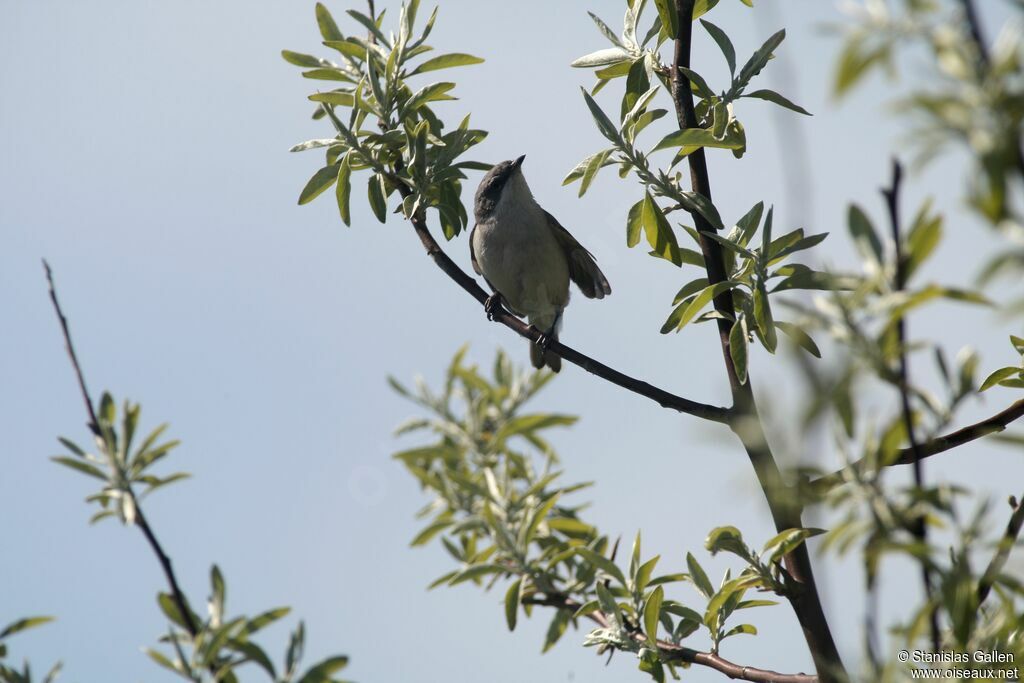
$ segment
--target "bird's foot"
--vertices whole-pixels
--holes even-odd
[[[504,304],[503,298],[500,293],[495,292],[486,299],[484,303],[484,309],[488,320],[493,322],[495,314],[503,308]]]
[[[531,325],[531,328],[538,332],[538,337],[535,343],[546,351],[550,349],[550,347],[554,340],[553,336],[548,335]]]

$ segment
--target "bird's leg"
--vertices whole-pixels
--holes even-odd
[[[535,343],[546,351],[549,349],[555,338],[553,333],[554,329],[549,333],[545,333],[535,326],[531,325],[530,327],[538,333],[538,337]]]
[[[488,320],[493,321],[496,312],[503,308],[504,304],[504,300],[500,293],[495,292],[486,299],[484,303],[484,309]]]

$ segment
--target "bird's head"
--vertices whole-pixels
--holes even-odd
[[[482,220],[492,214],[503,200],[513,199],[521,200],[527,197],[533,199],[521,170],[525,155],[516,159],[503,161],[493,166],[482,179],[475,196],[475,214],[478,221]]]

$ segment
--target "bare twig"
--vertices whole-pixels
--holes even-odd
[[[988,418],[950,433],[919,444],[915,453],[913,449],[908,447],[899,450],[895,459],[889,465],[906,465],[958,447],[986,436],[1004,431],[1009,424],[1024,416],[1024,398],[1015,402],[1005,409]],[[863,458],[837,471],[821,477],[810,482],[810,486],[816,491],[826,491],[843,483],[850,472],[864,472],[869,465]]]
[[[802,507],[794,491],[782,478],[761,424],[749,376],[745,383],[739,381],[729,348],[729,337],[735,314],[731,294],[724,292],[714,299],[714,307],[721,315],[717,321],[720,345],[732,394],[735,418],[731,425],[742,442],[764,492],[777,530],[802,527]],[[849,680],[836,646],[818,594],[806,545],[802,544],[784,557],[785,568],[796,584],[792,596],[788,596],[821,680],[828,683]],[[694,106],[690,82],[680,67],[690,68],[692,21],[695,0],[675,0],[678,30],[674,44],[674,58],[671,73],[672,92],[678,124],[682,130],[699,127]],[[721,245],[703,234],[715,229],[696,211],[693,215],[699,234],[709,283],[723,282],[727,277]],[[687,156],[693,190],[711,200],[711,189],[704,148],[699,148]]]
[[[914,432],[913,414],[910,402],[909,363],[906,352],[907,336],[905,316],[901,313],[896,322],[898,357],[897,385],[900,397],[902,417],[913,460],[913,472],[915,487],[920,490],[924,486],[922,458]],[[901,293],[905,288],[905,261],[902,246],[901,226],[899,210],[899,195],[901,188],[902,166],[895,158],[892,163],[892,179],[890,187],[882,190],[887,206],[895,252],[894,290]],[[927,543],[927,529],[923,513],[911,523],[910,531],[924,547]],[[938,652],[940,648],[940,635],[937,611],[932,609],[929,616],[932,651]],[[930,569],[928,563],[921,563],[922,583],[926,604],[931,604],[933,591]]]
[[[157,558],[170,588],[172,599],[188,631],[193,638],[199,634],[198,626],[177,581],[171,562],[148,523],[138,502],[130,488],[129,492],[135,503],[135,524],[139,527]],[[48,284],[50,297],[60,325],[68,355],[77,378],[82,398],[85,404],[89,418],[89,428],[97,438],[103,439],[92,399],[87,389],[82,369],[74,349],[67,320],[59,303],[51,268],[44,259],[43,264]]]
[[[58,299],[50,265],[43,259],[43,265],[48,285],[49,295],[60,324],[67,353],[71,361],[83,400],[84,400],[89,420],[87,425],[94,436],[99,437],[101,433],[96,413],[88,391],[84,377],[71,338],[67,320],[62,311]]]
[[[1008,558],[1010,552],[1015,544],[1024,524],[1024,500],[1018,501],[1011,497],[1010,502],[1012,513],[1009,521],[995,552],[979,582],[978,591],[978,602],[979,606],[985,601],[991,589]]]
[[[696,650],[665,641],[659,640],[656,644],[663,662],[681,662],[700,665],[717,671],[732,679],[762,683],[815,683],[819,680],[817,676],[804,674],[786,674],[750,666],[739,665],[723,658],[714,653]],[[562,595],[553,594],[541,597],[531,596],[522,599],[525,604],[540,605],[575,611],[581,606],[579,602]],[[608,617],[599,610],[588,612],[587,617],[601,628],[608,628],[610,624]],[[641,632],[631,634],[637,642],[646,643],[647,639]]]

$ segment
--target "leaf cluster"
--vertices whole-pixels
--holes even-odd
[[[434,49],[426,43],[437,17],[436,7],[420,32],[416,25],[420,0],[411,0],[401,6],[397,34],[384,35],[384,10],[374,18],[352,9],[346,12],[367,35],[344,35],[326,7],[318,2],[315,13],[324,45],[339,54],[332,60],[287,50],[282,52],[283,59],[305,69],[303,77],[337,83],[337,87],[308,96],[318,106],[313,118],[328,117],[336,131],[335,137],[314,139],[295,145],[291,151],[325,149],[325,165],[312,176],[300,194],[299,204],[306,204],[333,186],[340,216],[346,226],[351,224],[352,173],[368,171],[367,198],[372,211],[381,224],[387,220],[389,198],[397,193],[401,201],[398,209],[408,219],[431,208],[437,209],[446,239],[451,239],[468,225],[468,217],[460,198],[466,170],[488,170],[491,164],[459,159],[463,154],[484,139],[487,132],[470,128],[468,115],[455,129],[445,132],[445,125],[432,109],[436,103],[453,100],[453,82],[439,81],[416,87],[417,76],[455,67],[477,64],[484,60],[464,53],[448,53],[420,60]],[[339,109],[349,112],[339,116]]]

